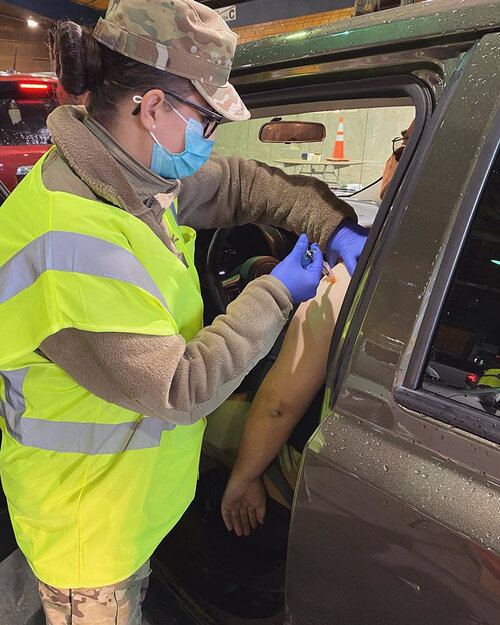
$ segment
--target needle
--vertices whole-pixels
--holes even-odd
[[[323,276],[327,277],[333,285],[336,281],[335,277],[332,272],[330,267],[327,262],[323,260],[322,272]],[[309,248],[304,255],[312,262],[313,258],[313,253]]]

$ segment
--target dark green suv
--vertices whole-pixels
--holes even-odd
[[[370,233],[347,292],[331,343],[326,385],[301,436],[305,445],[292,510],[270,501],[264,526],[248,537],[239,538],[225,530],[218,510],[228,473],[218,467],[202,472],[195,501],[152,559],[151,591],[145,607],[146,622],[185,625],[498,625],[500,621],[500,135],[500,2],[496,0],[433,0],[246,44],[239,48],[232,79],[252,113],[251,121],[221,126],[215,147],[226,154],[236,153],[296,172],[321,177],[353,206]],[[210,273],[222,280],[234,264],[256,255],[284,256],[289,243],[265,229],[238,232],[206,234],[212,240]],[[259,128],[274,118],[321,122],[327,130],[323,143],[260,143]],[[231,300],[234,283],[222,282],[214,292]]]

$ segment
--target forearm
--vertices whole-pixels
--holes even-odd
[[[251,482],[262,474],[286,443],[293,429],[303,414],[303,410],[297,406],[293,408],[283,403],[276,391],[271,388],[271,384],[267,385],[264,381],[251,406],[241,440],[237,458],[232,473],[235,478],[243,482]]]
[[[316,297],[300,306],[290,324],[281,350],[276,361],[264,380],[251,406],[241,441],[233,473],[234,478],[243,481],[252,481],[263,472],[289,438],[292,431],[312,401],[324,382],[330,341],[350,279],[344,264],[340,264],[333,269],[336,281],[332,286],[327,280],[322,280]]]
[[[233,392],[249,369],[269,351],[283,327],[291,308],[291,303],[286,289],[274,278],[266,276],[252,283],[228,308],[227,314],[219,316],[212,325],[203,329],[187,344],[180,335],[158,336],[118,333],[93,333],[70,328],[61,331],[45,340],[41,346],[42,352],[87,390],[107,401],[143,415],[161,418],[176,424],[187,425],[209,414]],[[255,310],[255,316],[248,317],[248,308]]]
[[[354,210],[345,202],[333,194],[325,183],[314,177],[298,175],[288,175],[280,169],[252,160],[246,160],[236,155],[229,158],[214,152],[208,162],[193,176],[183,181],[179,201],[179,220],[196,229],[223,227],[248,223],[261,223],[283,228],[299,233],[305,232],[311,241],[317,241],[323,250],[329,237],[345,217],[357,221]]]

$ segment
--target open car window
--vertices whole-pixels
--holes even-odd
[[[325,125],[326,136],[323,142],[307,143],[264,143],[259,140],[259,130],[263,124],[272,120],[273,115],[251,119],[245,122],[223,124],[217,131],[215,149],[227,156],[237,154],[245,158],[257,160],[282,169],[289,174],[300,174],[317,177],[327,183],[332,191],[342,197],[352,196],[350,202],[356,210],[361,225],[371,226],[379,205],[401,155],[404,143],[402,137],[410,127],[415,116],[415,108],[410,105],[371,106],[352,108],[339,108],[335,102],[330,102],[326,111],[323,102],[320,110],[314,110],[316,104],[310,103],[311,111],[280,115],[279,109],[273,107],[274,117],[278,117],[285,121],[298,121],[319,122]]]
[[[500,158],[498,156],[488,179],[477,209],[433,339],[421,384],[423,389],[437,395],[495,416],[500,416],[500,327],[499,322],[500,300],[500,210],[498,202],[500,190]]]

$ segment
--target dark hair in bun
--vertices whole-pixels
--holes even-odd
[[[110,127],[119,104],[134,95],[143,95],[152,88],[167,89],[185,96],[192,94],[194,89],[190,80],[150,66],[111,50],[94,39],[91,29],[70,21],[58,22],[54,35],[53,56],[60,85],[66,94],[73,96],[80,96],[86,93],[86,107],[90,114],[105,126]]]
[[[98,43],[93,37],[90,29],[70,21],[58,23],[55,38],[55,52],[56,72],[62,87],[68,94],[78,96],[95,89],[104,79],[102,58]]]

